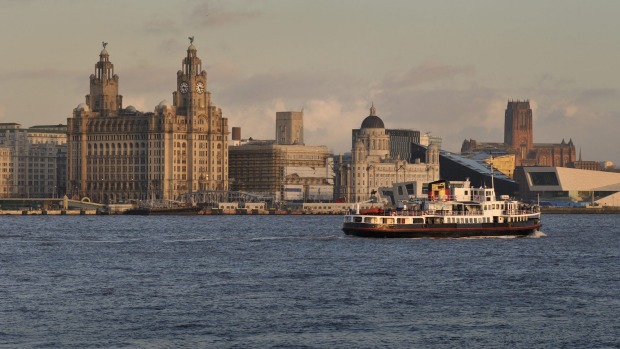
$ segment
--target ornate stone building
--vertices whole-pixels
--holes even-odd
[[[227,119],[222,117],[222,110],[211,103],[211,94],[207,89],[207,74],[203,69],[192,38],[185,57],[182,61],[182,69],[177,72],[176,90],[172,93],[173,103],[163,100],[152,112],[143,113],[130,106],[123,108],[122,97],[119,93],[119,77],[115,73],[105,45],[95,66],[95,74],[90,75],[90,94],[86,96],[86,102],[77,106],[68,120],[68,145],[67,160],[68,192],[74,196],[87,197],[96,202],[122,202],[130,200],[159,199],[175,200],[180,194],[203,190],[228,188],[228,157],[227,146],[228,128]]]
[[[571,139],[567,144],[563,139],[561,143],[534,143],[533,134],[533,119],[529,101],[509,101],[505,113],[504,136],[504,143],[479,142],[473,139],[465,140],[462,145],[461,153],[467,153],[486,152],[500,154],[515,154],[515,166],[549,166],[572,167],[576,159],[575,147]]]
[[[383,121],[376,114],[374,104],[370,109],[370,115],[363,120],[360,129],[352,129],[352,148],[351,157],[337,157],[334,168],[336,185],[335,191],[337,198],[349,202],[358,202],[368,200],[381,187],[389,187],[394,183],[416,181],[420,187],[424,184],[439,179],[439,149],[437,145],[430,145],[426,158],[426,163],[417,162],[412,164],[406,159],[400,159],[400,155],[395,157],[391,155],[391,145],[390,134],[386,131]]]

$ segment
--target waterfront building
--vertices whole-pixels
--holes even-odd
[[[556,206],[581,206],[590,205],[602,207],[607,206],[620,206],[620,173],[608,172],[596,170],[588,170],[560,167],[537,166],[533,167],[517,167],[515,171],[515,178],[519,183],[519,190],[521,198],[535,202],[537,201]]]
[[[11,196],[12,191],[11,191],[13,179],[12,181],[13,168],[12,165],[11,148],[4,146],[0,146],[0,197],[6,198]]]
[[[551,166],[572,167],[576,159],[575,147],[571,139],[568,143],[563,140],[559,143],[534,143],[533,132],[533,120],[532,111],[529,101],[516,101],[509,101],[505,112],[504,135],[504,143],[481,142],[471,139],[463,141],[461,152],[462,154],[479,152],[498,153],[508,153],[515,154],[515,166]]]
[[[370,109],[370,115],[363,120],[360,129],[352,129],[352,149],[350,157],[338,156],[334,168],[335,174],[337,199],[348,202],[357,202],[371,199],[380,187],[392,186],[395,182],[417,182],[421,193],[421,187],[428,183],[439,179],[439,147],[435,144],[431,145],[423,164],[419,159],[409,162],[414,156],[401,157],[398,152],[393,155],[392,150],[390,133],[386,130],[382,119],[376,115],[376,109],[373,104]]]
[[[440,178],[451,181],[461,181],[468,178],[473,186],[494,187],[497,195],[508,195],[513,197],[518,195],[519,188],[519,184],[509,176],[488,164],[493,160],[484,157],[480,158],[473,158],[469,156],[465,156],[440,149],[439,155],[440,173]],[[414,145],[414,156],[422,158],[426,156],[430,148],[420,145]]]
[[[7,197],[26,197],[35,198],[56,197],[64,194],[64,189],[66,180],[61,169],[63,165],[57,161],[66,154],[66,144],[67,138],[65,125],[41,125],[23,128],[17,123],[1,123],[0,128],[0,146],[8,149],[10,160],[7,161],[6,173],[4,183],[6,194],[0,188],[0,195]]]
[[[256,193],[272,197],[277,201],[331,201],[333,197],[333,163],[332,156],[326,146],[311,146],[303,144],[303,112],[276,112],[276,140],[241,140],[240,132],[234,135],[229,151],[229,178],[231,190]]]
[[[206,190],[228,190],[228,157],[227,146],[228,128],[227,119],[222,117],[222,111],[211,102],[211,93],[207,89],[207,73],[203,69],[191,37],[190,43],[177,76],[176,88],[172,95],[172,103],[165,100],[159,103],[152,112],[142,112],[131,106],[123,108],[122,97],[119,93],[119,76],[115,74],[105,45],[95,66],[95,73],[90,76],[90,91],[85,102],[78,105],[73,111],[73,116],[68,118],[67,189],[72,195],[89,198],[97,202],[123,202],[131,200],[160,199],[173,200],[182,194]]]
[[[489,165],[491,165],[497,170],[509,177],[512,178],[514,173],[516,156],[515,154],[510,153],[490,152],[492,153],[482,152],[477,153],[471,153],[463,154],[464,157]]]
[[[405,160],[408,162],[412,162],[416,161],[412,157],[412,151],[411,144],[419,144],[421,140],[420,132],[416,130],[402,129],[384,129],[389,139],[390,146],[389,153],[390,158]],[[353,148],[361,134],[361,129],[352,129],[352,146]],[[442,143],[438,143],[439,148]]]

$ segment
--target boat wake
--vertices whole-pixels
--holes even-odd
[[[327,240],[325,241],[340,239],[344,237],[340,236],[334,235],[329,235],[327,236],[275,236],[261,237],[251,238],[248,240],[253,241],[276,240]]]
[[[527,238],[539,238],[548,236],[543,232],[537,230],[527,236]]]

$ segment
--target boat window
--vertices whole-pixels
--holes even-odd
[[[394,219],[392,218],[383,218],[383,223],[386,224],[394,224]]]
[[[424,223],[424,219],[422,218],[413,218],[413,223]]]
[[[376,221],[374,217],[365,217],[364,222],[367,223],[375,223]]]
[[[362,222],[362,217],[354,217],[354,221],[358,223]]]

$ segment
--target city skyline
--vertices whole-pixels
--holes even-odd
[[[555,143],[572,139],[585,160],[620,162],[615,136],[620,123],[620,109],[614,64],[620,56],[614,35],[620,28],[613,17],[620,4],[609,0],[586,3],[575,1],[519,2],[519,6],[489,1],[458,3],[443,2],[373,1],[269,1],[258,3],[247,1],[134,1],[126,3],[59,1],[4,1],[2,6],[10,15],[0,24],[4,58],[0,70],[0,122],[17,122],[25,126],[64,123],[88,92],[88,76],[93,73],[103,41],[110,43],[107,48],[119,78],[124,107],[131,105],[144,112],[152,111],[161,100],[170,100],[175,89],[176,73],[189,42],[191,35],[208,75],[208,88],[231,126],[241,126],[243,138],[271,139],[277,111],[304,109],[306,145],[326,145],[336,154],[350,151],[350,130],[359,127],[373,101],[387,128],[417,129],[443,138],[443,149],[458,152],[464,139],[502,142],[506,101],[530,99],[534,121],[534,143]]]

